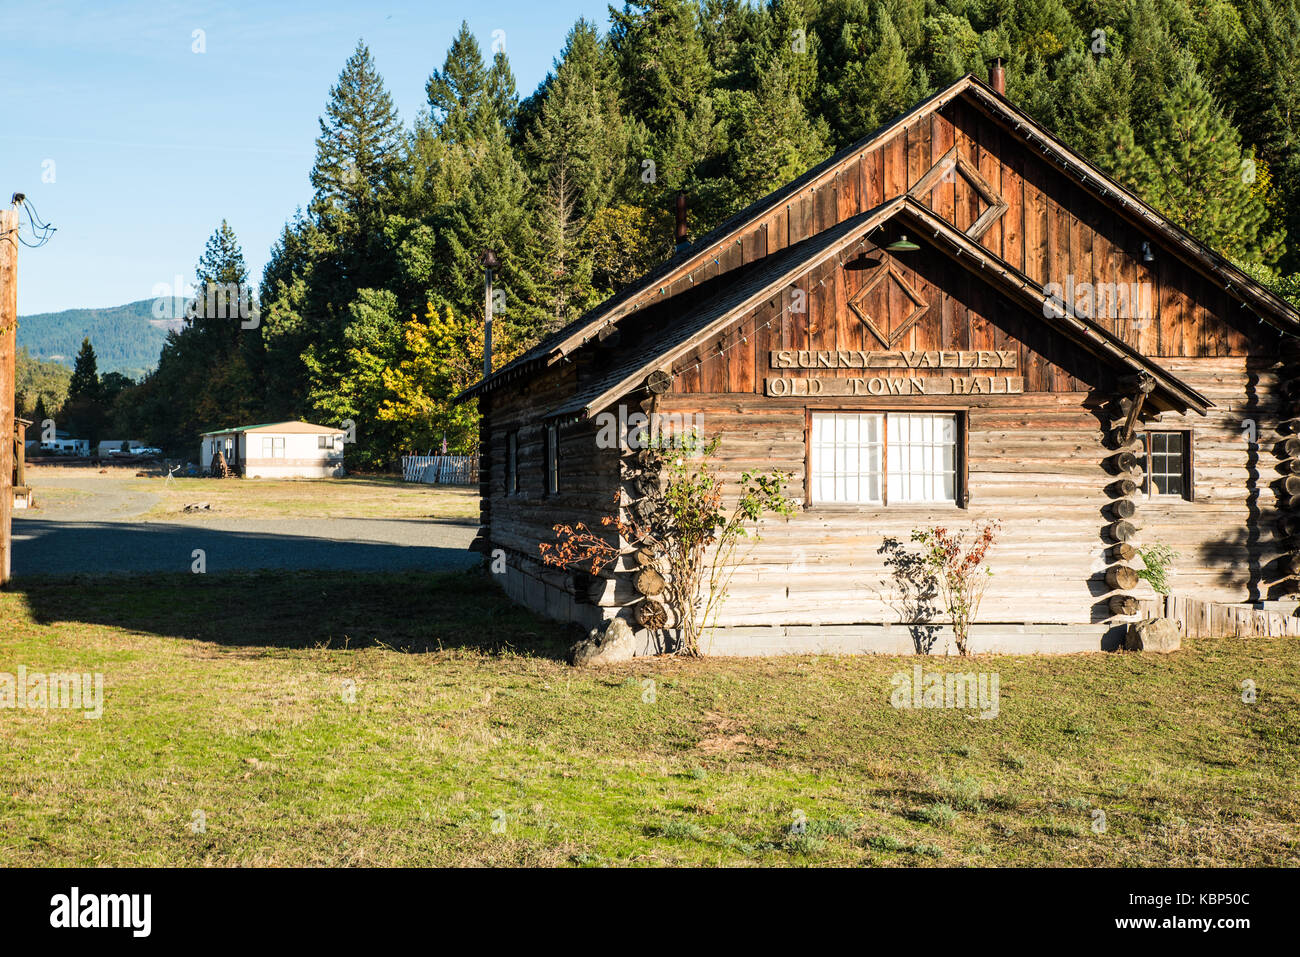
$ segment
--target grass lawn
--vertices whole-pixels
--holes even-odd
[[[1294,865],[1300,862],[1300,684],[1294,639],[1199,640],[1173,656],[1123,654],[923,661],[929,670],[995,672],[1000,678],[1000,710],[992,720],[961,710],[897,710],[890,706],[891,674],[911,670],[916,658],[647,659],[606,671],[574,671],[560,659],[572,634],[507,604],[484,575],[272,574],[32,581],[0,594],[0,670],[100,671],[106,684],[102,720],[67,711],[0,710],[0,865],[600,865]],[[1242,702],[1241,683],[1249,678],[1259,691],[1255,704]]]
[[[163,521],[183,514],[188,521],[195,513],[185,514],[183,506],[199,501],[211,502],[213,517],[262,518],[319,517],[324,518],[383,518],[400,519],[423,518],[462,519],[479,517],[478,486],[453,487],[406,483],[399,477],[378,476],[351,477],[320,479],[251,479],[175,478],[169,486],[164,479],[134,479],[131,487],[161,495],[163,499],[144,518]]]
[[[476,486],[436,486],[405,482],[398,476],[352,476],[323,479],[230,479],[163,477],[138,478],[134,467],[106,467],[104,475],[95,469],[43,465],[30,468],[30,481],[37,489],[39,503],[45,509],[55,511],[61,506],[82,504],[93,497],[85,483],[108,492],[147,493],[161,497],[139,520],[161,521],[182,518],[187,522],[213,518],[392,518],[477,519],[479,510]],[[185,504],[211,502],[212,512],[184,513]]]

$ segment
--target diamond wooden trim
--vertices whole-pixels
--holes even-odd
[[[881,265],[854,296],[849,300],[848,305],[878,341],[887,348],[892,348],[896,343],[919,319],[929,308],[928,303],[909,285],[896,265],[891,261]],[[881,332],[873,319],[860,304],[888,276],[893,277],[903,292],[914,303],[914,309],[902,323],[887,336]]]
[[[1007,210],[1009,206],[996,192],[988,181],[975,166],[959,154],[955,145],[927,171],[907,193],[919,201],[928,196],[938,182],[955,170],[962,175],[989,206],[964,233],[977,242]]]

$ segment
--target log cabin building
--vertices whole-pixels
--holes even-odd
[[[639,627],[653,598],[637,593],[634,547],[597,580],[542,565],[538,543],[555,540],[555,523],[600,523],[621,488],[628,503],[638,495],[636,452],[597,441],[600,413],[649,411],[687,417],[721,442],[716,461],[732,490],[742,470],[789,472],[798,515],[763,523],[761,539],[735,576],[708,651],[715,654],[944,650],[925,623],[908,619],[880,550],[887,537],[907,542],[914,527],[999,521],[1003,530],[988,559],[993,575],[970,645],[975,652],[1069,652],[1112,648],[1151,591],[1134,548],[1159,542],[1175,549],[1174,594],[1222,604],[1261,603],[1289,594],[1300,566],[1300,526],[1288,513],[1300,500],[1300,439],[1286,421],[1300,413],[1287,371],[1300,333],[1300,313],[1103,174],[982,81],[968,76],[678,250],[669,261],[466,391],[481,409],[481,528],[475,546],[506,558],[504,586],[509,596],[546,615],[592,627],[619,616],[638,629],[643,653],[672,648],[672,630]]]

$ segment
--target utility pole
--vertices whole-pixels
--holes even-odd
[[[17,323],[17,258],[19,215],[16,202],[12,208],[0,211],[0,587],[8,581],[11,575],[13,488],[13,475],[15,464],[16,333]]]

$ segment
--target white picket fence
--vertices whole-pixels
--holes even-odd
[[[478,464],[476,456],[402,456],[402,473],[405,481],[435,484],[469,485],[478,482]]]

